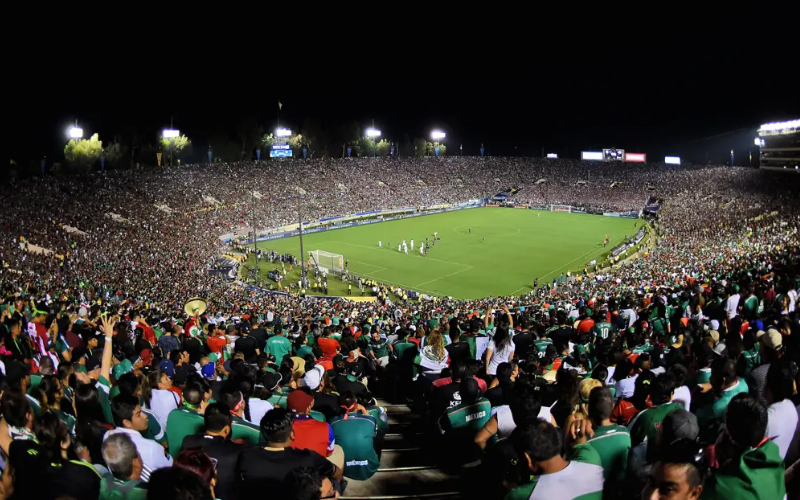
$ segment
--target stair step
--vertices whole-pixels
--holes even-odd
[[[421,416],[413,413],[395,413],[387,412],[387,421],[390,425],[392,424],[411,425],[422,425],[423,421]]]
[[[391,448],[408,448],[421,447],[425,445],[425,440],[423,434],[418,432],[403,432],[399,433],[389,433],[384,436],[383,447],[384,449]]]
[[[434,464],[432,453],[420,447],[412,447],[410,448],[391,448],[382,450],[380,461],[380,470],[384,470],[414,467],[432,467]]]
[[[441,498],[451,498],[458,495],[459,487],[459,476],[445,473],[437,469],[399,470],[380,471],[367,481],[348,480],[348,485],[342,499],[377,499],[424,498],[430,500]]]

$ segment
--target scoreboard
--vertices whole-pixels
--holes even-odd
[[[603,161],[625,161],[625,149],[608,148],[610,149],[603,149]]]
[[[290,144],[273,144],[270,149],[270,157],[275,158],[288,157],[292,157],[292,150]]]

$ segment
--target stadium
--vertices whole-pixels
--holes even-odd
[[[800,359],[800,185],[793,167],[797,120],[760,127],[761,168],[698,164],[610,147],[581,153],[580,158],[504,156],[446,154],[443,131],[423,154],[402,156],[392,143],[313,159],[290,130],[280,127],[250,160],[216,162],[210,146],[207,162],[166,164],[169,151],[160,152],[152,165],[107,170],[99,155],[82,174],[56,171],[12,180],[0,187],[0,244],[3,336],[0,351],[2,490],[20,498],[150,498],[156,492],[178,498],[251,499],[265,494],[291,499],[504,498],[635,498],[662,490],[669,474],[690,498],[784,498],[798,490],[798,363]],[[77,125],[70,128],[69,155],[84,138]],[[181,133],[171,128],[161,133],[171,149]],[[698,460],[716,452],[720,463]],[[381,135],[373,126],[363,139]]]

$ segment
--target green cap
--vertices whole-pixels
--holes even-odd
[[[117,364],[112,368],[112,373],[113,377],[117,380],[123,375],[132,371],[132,363],[128,359],[124,359],[124,360]]]

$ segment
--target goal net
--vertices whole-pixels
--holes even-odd
[[[551,211],[562,212],[571,212],[573,208],[569,205],[551,205]]]
[[[344,257],[340,254],[336,254],[320,250],[309,251],[309,256],[313,265],[317,267],[321,272],[329,274],[341,274],[344,269]]]

